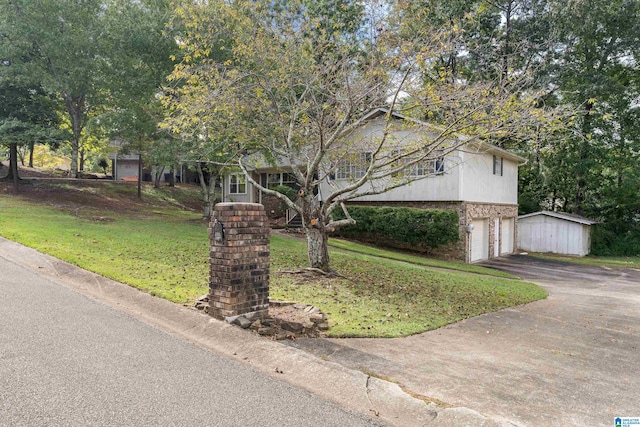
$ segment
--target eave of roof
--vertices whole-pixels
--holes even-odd
[[[468,143],[476,147],[476,149],[484,151],[491,154],[495,154],[499,156],[516,162],[520,166],[526,164],[528,160],[525,158],[514,153],[486,142],[484,142],[476,138],[470,138]],[[392,118],[413,122],[419,125],[427,127],[437,128],[437,126],[421,120],[405,116],[399,113],[392,111],[385,107],[378,107],[373,109],[363,116],[355,125],[357,127],[363,122],[369,120],[385,115],[390,114]]]
[[[546,211],[540,211],[538,212],[532,213],[519,216],[518,219],[522,219],[541,215],[546,216],[557,218],[586,225],[591,225],[598,224],[598,222],[578,215],[565,213]]]

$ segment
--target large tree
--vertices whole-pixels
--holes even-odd
[[[481,139],[499,133],[512,136],[526,128],[532,116],[529,100],[509,92],[497,81],[476,84],[466,81],[451,82],[436,78],[426,86],[421,79],[448,46],[441,33],[425,28],[414,31],[410,37],[398,37],[399,30],[390,24],[376,22],[376,37],[360,37],[349,32],[349,26],[334,25],[327,29],[323,23],[332,9],[319,13],[301,1],[277,2],[277,11],[273,2],[233,2],[215,1],[184,6],[189,11],[188,32],[181,40],[186,60],[175,69],[173,77],[183,81],[175,96],[183,112],[183,124],[175,130],[190,129],[192,117],[200,117],[198,124],[217,133],[223,123],[230,128],[218,142],[226,147],[238,147],[243,151],[236,164],[251,183],[265,193],[274,195],[299,214],[307,238],[310,267],[324,271],[330,270],[327,240],[330,231],[355,222],[349,215],[346,202],[363,195],[381,193],[419,179],[404,171],[435,159],[470,141],[459,137],[468,132]],[[387,130],[381,138],[367,141],[369,156],[363,160],[362,173],[346,185],[334,186],[319,204],[316,195],[320,183],[328,180],[343,159],[359,149],[351,137],[368,111],[381,106],[387,107],[385,118]],[[299,190],[297,202],[252,180],[251,170],[259,164],[290,165]],[[423,128],[423,138],[400,148],[390,135],[397,110],[405,114],[432,118],[438,127],[412,120],[414,128]],[[212,50],[223,39],[230,43],[222,47],[230,55],[223,60],[212,55]],[[332,213],[340,208],[347,219],[335,220]],[[196,127],[194,137],[201,136]]]
[[[40,143],[45,144],[58,145],[69,136],[60,129],[60,117],[54,101],[40,88],[36,86],[26,86],[22,84],[17,84],[5,78],[0,81],[0,145],[5,145],[9,147],[10,166],[8,174],[5,179],[14,181],[14,186],[17,190],[19,178],[17,166],[18,146],[32,146]]]
[[[61,0],[43,1],[21,0],[0,0],[0,20],[2,24],[3,36],[0,40],[3,56],[11,59],[13,63],[11,68],[14,73],[29,76],[30,80],[38,82],[47,91],[58,96],[69,118],[72,132],[70,176],[76,177],[78,170],[78,157],[83,131],[91,114],[92,109],[101,102],[100,98],[109,82],[109,71],[118,65],[103,55],[103,42],[105,35],[104,16],[105,9],[112,3],[95,0],[72,2]]]

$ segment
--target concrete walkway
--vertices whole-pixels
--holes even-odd
[[[545,300],[474,318],[436,330],[401,339],[345,339],[299,340],[291,344],[331,361],[398,382],[407,391],[439,402],[440,406],[467,407],[486,416],[485,425],[496,423],[510,425],[545,426],[555,425],[596,426],[613,426],[615,417],[640,417],[640,270],[616,270],[543,260],[523,255],[516,255],[484,264],[506,271],[542,285],[551,295]],[[460,418],[460,425],[478,425],[475,420]]]

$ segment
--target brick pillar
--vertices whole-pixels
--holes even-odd
[[[211,249],[210,254],[210,274],[209,313],[218,319],[233,318],[242,315],[251,318],[262,318],[268,314],[269,302],[270,229],[267,217],[263,206],[255,203],[219,203],[215,205],[209,228]],[[214,229],[217,220],[224,226],[224,241],[216,240]]]

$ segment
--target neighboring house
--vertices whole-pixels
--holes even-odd
[[[584,256],[590,252],[591,240],[591,226],[598,222],[577,215],[554,212],[543,211],[524,215],[518,217],[518,248],[524,251],[539,252],[548,252],[567,255]]]
[[[112,168],[114,180],[137,181],[139,169],[139,156],[137,152],[132,152],[122,153],[121,150],[122,145],[120,141],[116,140],[111,140],[110,145],[112,152],[109,156]],[[156,172],[160,172],[160,182],[170,182],[170,170],[167,168],[163,169],[156,166],[143,164],[142,175],[142,181],[150,182],[154,180]],[[176,174],[176,182],[198,182],[197,173],[188,171],[186,165],[182,164],[178,168]]]
[[[511,253],[515,250],[516,236],[518,167],[527,161],[523,158],[510,152],[477,140],[471,140],[461,147],[444,151],[442,156],[436,156],[434,160],[412,166],[406,172],[418,180],[384,193],[359,197],[348,203],[355,205],[380,206],[402,206],[426,209],[450,209],[458,212],[460,236],[456,257],[467,262],[475,262]],[[324,194],[329,194],[337,186],[346,185],[352,180],[363,176],[371,155],[367,150],[367,140],[378,138],[384,133],[386,109],[381,108],[372,111],[364,117],[358,130],[350,135],[350,153],[341,155],[341,160],[332,164],[333,170],[319,187],[318,200],[322,202]],[[264,203],[264,195],[247,182],[241,172],[225,175],[223,189],[223,200],[228,201]],[[391,133],[398,146],[413,141],[424,139],[425,123],[394,114],[394,119],[398,124]],[[252,171],[254,179],[267,188],[273,188],[279,185],[289,185],[295,187],[295,180],[287,172],[287,167],[257,167]],[[374,182],[365,186],[364,192],[377,184]]]

